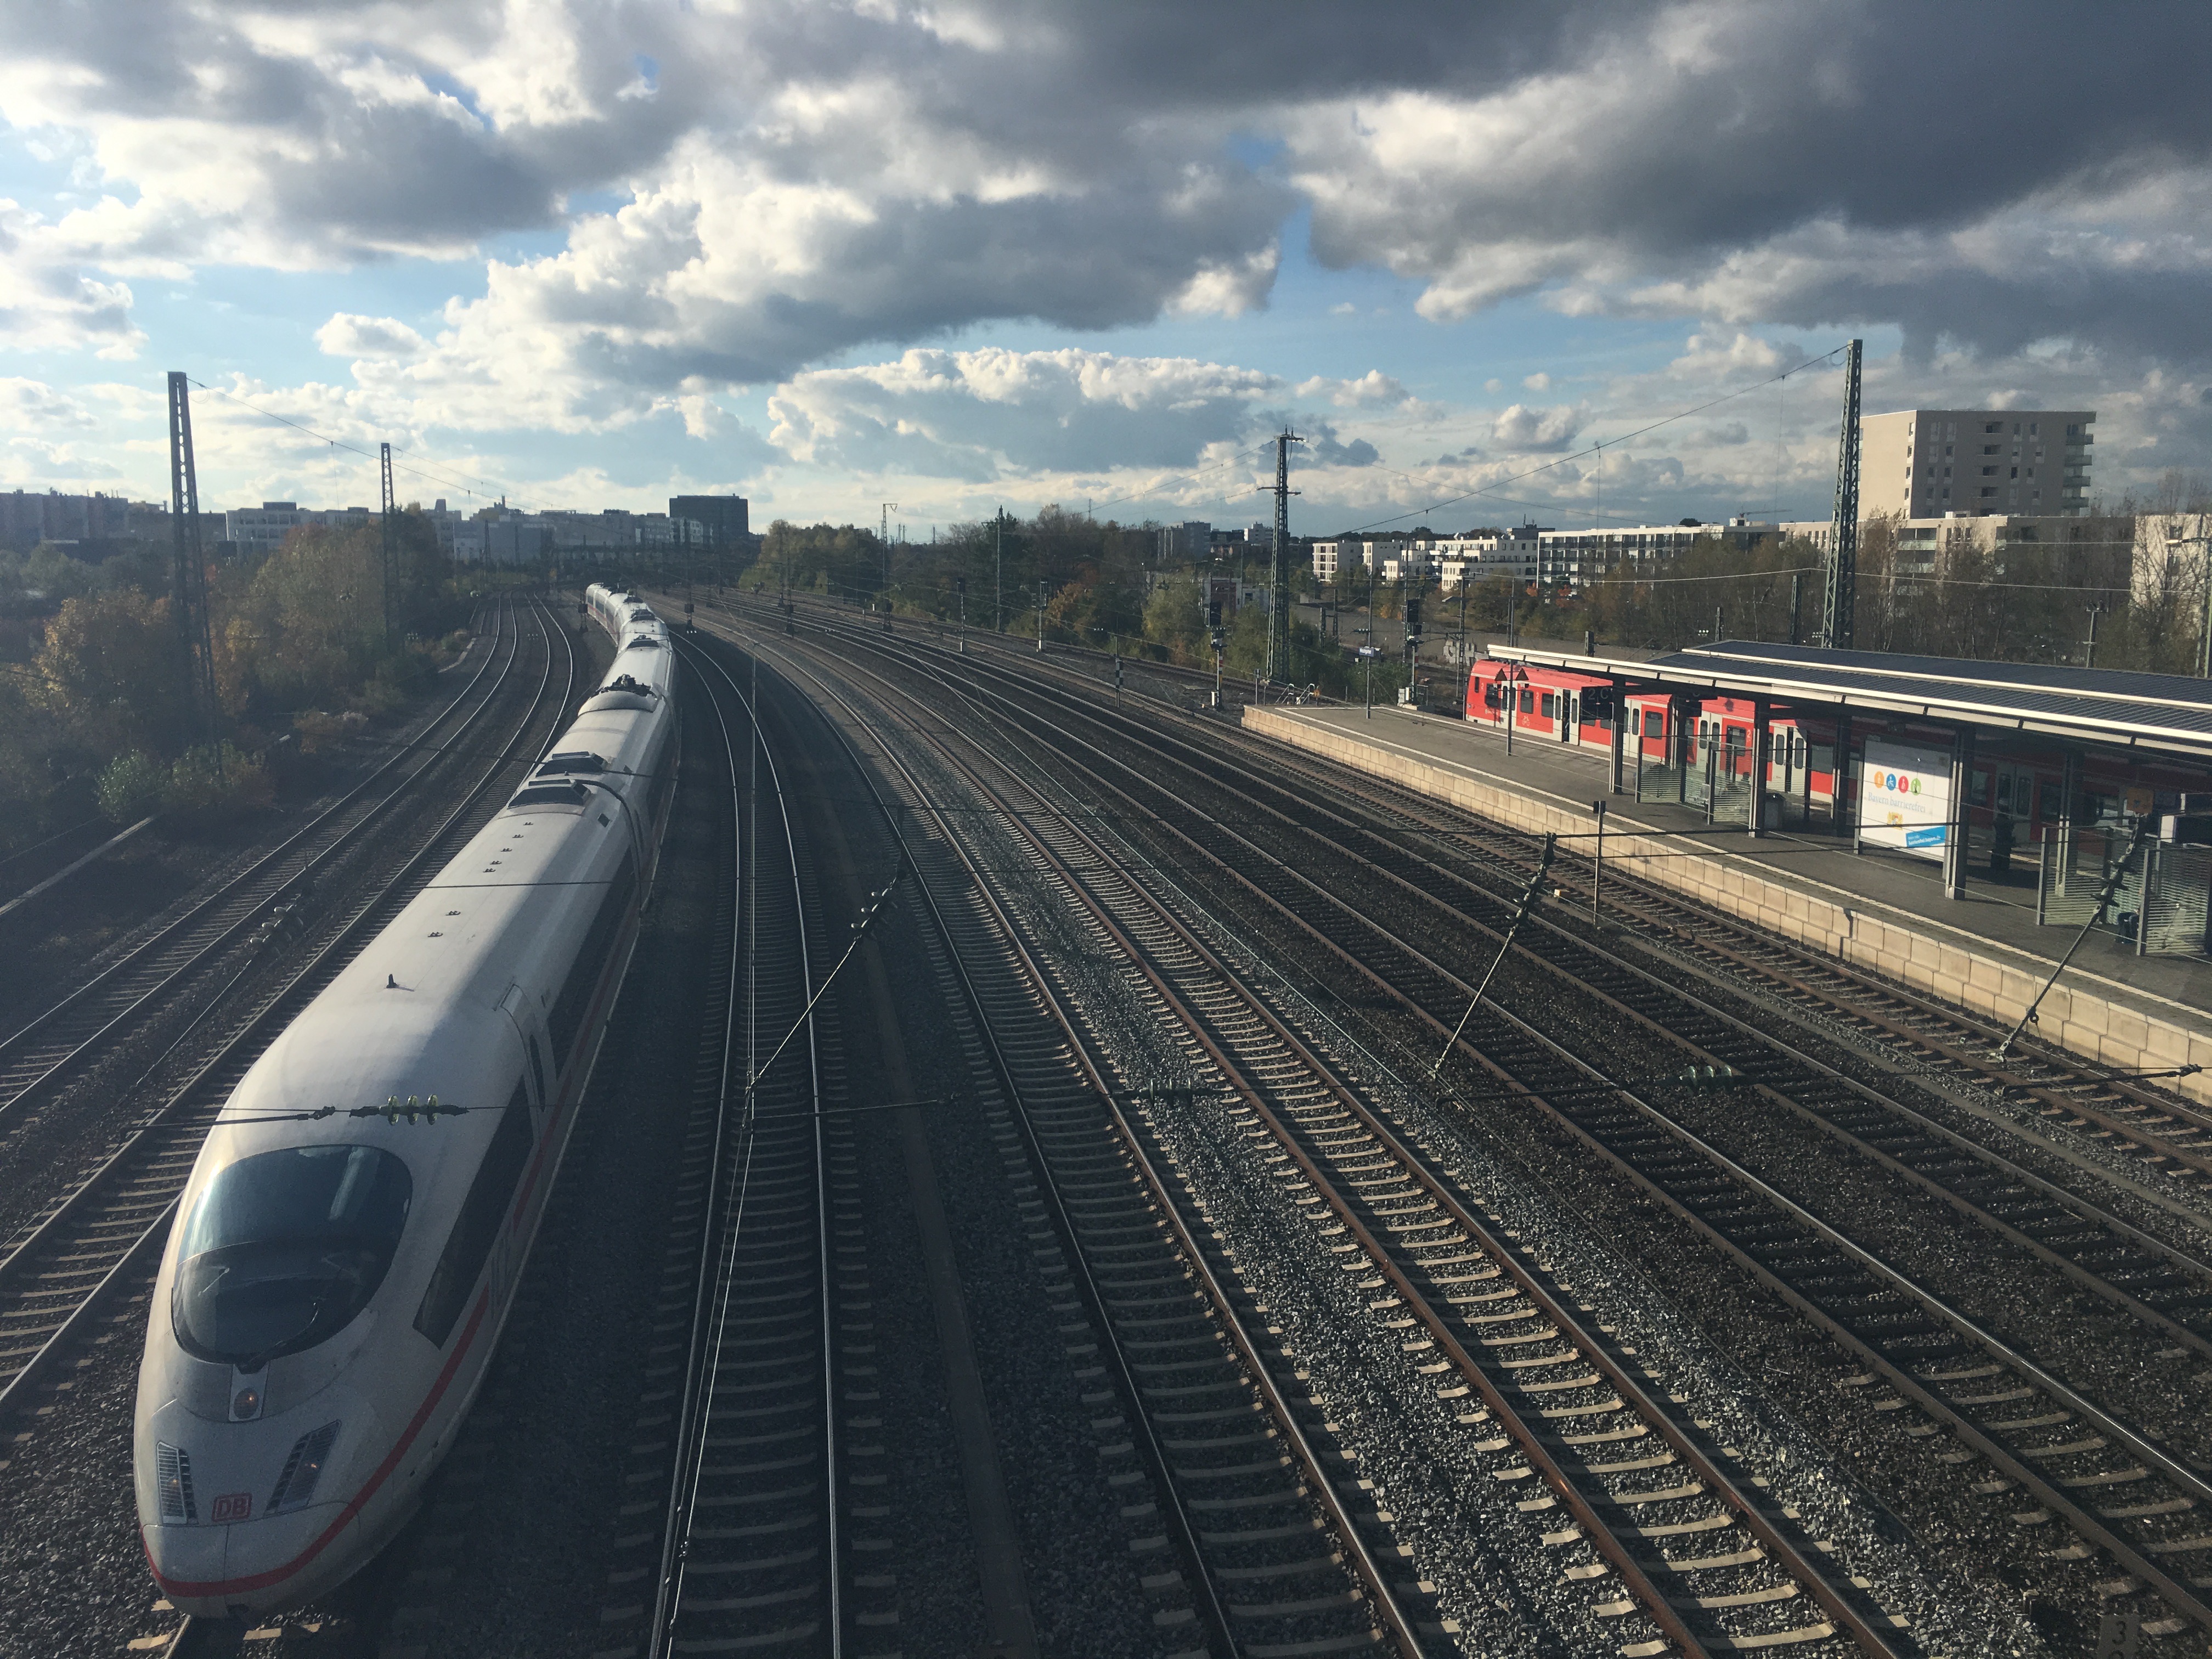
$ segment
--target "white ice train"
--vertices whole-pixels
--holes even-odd
[[[483,1377],[566,1145],[653,871],[672,789],[675,748],[672,651],[665,626],[629,596],[594,586],[587,605],[618,646],[612,668],[555,747],[497,815],[289,1026],[240,1082],[206,1141],[182,1197],[153,1297],[135,1415],[135,1491],[143,1547],[161,1589],[180,1610],[222,1617],[283,1609],[331,1589],[370,1559],[412,1511]],[[425,1117],[430,1098],[465,1114]]]

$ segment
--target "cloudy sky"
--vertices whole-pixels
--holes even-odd
[[[2212,471],[2212,106],[2199,95],[2212,48],[2201,6],[1850,0],[1677,4],[1444,0],[1285,6],[1244,0],[0,0],[0,486],[166,495],[163,371],[191,374],[204,501],[371,502],[374,466],[309,434],[404,451],[404,495],[555,507],[659,506],[676,490],[737,489],[771,517],[934,525],[1053,501],[1127,520],[1259,517],[1269,433],[1297,429],[1296,529],[1828,514],[1844,339],[1868,341],[1867,405],[2095,407],[2098,485],[2110,495],[2172,467]]]

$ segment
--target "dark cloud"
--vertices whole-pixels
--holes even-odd
[[[1449,318],[1514,294],[1551,289],[1568,307],[1802,324],[1897,323],[1923,355],[1946,337],[1997,353],[2053,335],[2090,339],[2122,349],[2203,354],[2212,343],[2203,302],[2207,268],[2202,204],[2212,115],[2204,100],[2143,95],[2148,62],[2191,85],[2212,64],[2212,33],[2197,8],[2167,3],[2085,15],[2051,4],[1940,6],[1835,0],[1828,3],[1674,5],[1593,28],[1550,74],[1496,94],[1449,80],[1294,112],[1289,169],[1316,200],[1315,245],[1325,260],[1346,266],[1377,259],[1431,283],[1423,310]]]
[[[1180,310],[1234,312],[1267,301],[1279,228],[1304,197],[1325,262],[1384,264],[1425,284],[1424,313],[1443,321],[1528,291],[1565,308],[1823,327],[1894,323],[1923,362],[1950,341],[1996,355],[2055,337],[2151,361],[2212,353],[2206,238],[2212,105],[2187,93],[2212,67],[2212,33],[2197,6],[2156,3],[2117,9],[1862,0],[1456,4],[1423,0],[1379,9],[1154,0],[953,0],[929,9],[763,0],[734,15],[590,0],[514,8],[484,0],[211,9],[177,0],[0,0],[0,115],[86,132],[120,200],[63,228],[88,281],[167,262],[300,265],[459,251],[499,233],[570,225],[565,253],[495,275],[490,298],[456,323],[471,373],[523,346],[576,407],[625,408],[694,383],[773,381],[854,346],[924,340],[1001,319],[1103,330]],[[114,335],[113,289],[52,301]],[[572,214],[571,202],[603,194],[629,204],[618,217]]]

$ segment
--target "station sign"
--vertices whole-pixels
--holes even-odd
[[[1860,775],[1859,838],[1865,844],[1888,848],[1940,862],[1944,855],[1950,813],[1951,758],[1948,750],[1916,748],[1870,738],[1865,744],[1863,766]]]

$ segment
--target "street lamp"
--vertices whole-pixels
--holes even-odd
[[[1357,653],[1365,662],[1365,718],[1371,721],[1372,713],[1372,672],[1374,659],[1377,653],[1377,648],[1370,644],[1365,644],[1358,647]],[[1371,625],[1357,628],[1354,631],[1358,635],[1371,635],[1373,631]]]

